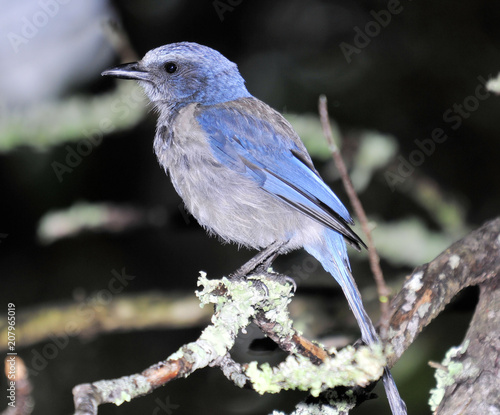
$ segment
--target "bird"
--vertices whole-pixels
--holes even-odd
[[[217,236],[223,241],[258,250],[257,256],[239,271],[245,274],[258,264],[269,266],[278,255],[302,248],[317,259],[339,284],[359,325],[362,339],[368,345],[379,344],[380,340],[372,322],[365,309],[350,267],[346,243],[359,250],[366,245],[351,228],[354,223],[347,209],[318,173],[305,146],[291,125],[280,113],[249,93],[236,64],[212,48],[192,42],[179,42],[165,45],[151,50],[138,62],[127,63],[105,70],[101,75],[138,81],[158,114],[157,126],[153,146],[159,163],[170,177],[172,183],[188,210],[208,233]],[[400,396],[390,372],[386,367],[383,378],[392,411],[396,415],[406,414],[406,406]]]

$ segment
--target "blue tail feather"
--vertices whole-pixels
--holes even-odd
[[[303,246],[305,250],[316,258],[321,263],[325,270],[334,277],[341,287],[360,328],[362,340],[368,345],[371,345],[380,343],[380,339],[370,318],[366,312],[363,305],[361,296],[356,284],[352,275],[344,241],[342,235],[326,228],[324,238],[319,244]],[[407,413],[405,402],[401,399],[394,380],[388,368],[384,368],[383,380],[385,389],[393,415],[406,415]]]
[[[362,303],[361,296],[351,272],[346,250],[346,246],[342,236],[337,232],[325,229],[325,237],[321,244],[304,246],[305,250],[318,259],[326,271],[334,277],[341,287],[352,311],[355,316],[361,331],[362,339],[366,344],[371,345],[379,342],[378,336],[371,320],[367,314]]]

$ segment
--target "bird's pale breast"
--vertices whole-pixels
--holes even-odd
[[[223,240],[258,249],[265,247],[277,240],[285,241],[290,240],[286,250],[295,249],[302,245],[304,240],[314,240],[320,237],[322,227],[315,222],[271,195],[264,192],[257,183],[223,165],[213,156],[203,132],[193,114],[197,104],[190,104],[180,110],[177,116],[172,119],[170,125],[159,125],[155,141],[155,149],[160,163],[168,173],[177,192],[184,201],[187,208],[200,224],[212,233],[220,236]],[[295,238],[301,240],[300,245],[294,243]]]

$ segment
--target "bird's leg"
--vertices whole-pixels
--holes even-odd
[[[297,288],[296,282],[291,277],[276,273],[269,273],[268,270],[279,254],[281,248],[289,241],[281,242],[275,241],[270,245],[256,255],[232,274],[231,274],[230,278],[247,278],[252,274],[260,273],[265,274],[267,278],[279,282],[283,284],[287,283],[293,286],[293,291],[295,292]],[[267,287],[265,287],[266,293],[267,291]]]
[[[263,250],[259,252],[247,262],[234,272],[231,276],[233,278],[243,278],[258,270],[268,271],[267,270],[278,255],[280,250],[287,242],[275,241]]]

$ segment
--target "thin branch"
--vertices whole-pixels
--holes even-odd
[[[186,353],[186,357],[179,359],[167,359],[166,361],[158,363],[145,370],[141,373],[123,377],[118,379],[98,381],[90,384],[82,384],[73,388],[75,411],[75,415],[96,415],[98,411],[98,406],[107,403],[113,403],[116,405],[120,405],[125,402],[150,393],[156,388],[165,384],[171,380],[186,376],[193,371],[193,362],[190,362]]]
[[[299,355],[308,358],[314,364],[319,365],[328,359],[331,355],[324,347],[316,343],[314,343],[301,335],[298,331],[291,327],[287,335],[276,331],[276,322],[272,321],[263,311],[259,311],[253,321],[262,331],[265,335],[275,342],[282,350],[290,354]]]
[[[374,245],[370,228],[366,214],[362,205],[352,184],[346,167],[339,150],[334,141],[328,113],[326,96],[321,95],[319,99],[319,110],[320,118],[324,134],[330,149],[336,166],[339,171],[346,191],[356,214],[359,219],[363,231],[366,236],[370,267],[374,276],[377,288],[381,311],[381,337],[385,338],[389,314],[389,302],[390,290],[386,284],[383,275],[380,265],[380,259]]]
[[[72,303],[60,303],[52,306],[46,305],[24,310],[18,314],[17,328],[23,335],[23,347],[29,346],[53,336],[65,338],[72,336],[87,338],[103,333],[123,331],[143,330],[153,328],[178,328],[203,326],[210,320],[211,310],[199,308],[199,302],[190,294],[175,292],[167,294],[156,292],[127,295],[123,294],[113,295],[115,286],[111,285],[111,289],[106,288],[80,300]],[[0,321],[0,337],[7,335],[7,321]],[[0,351],[6,350],[7,344],[0,344]]]

